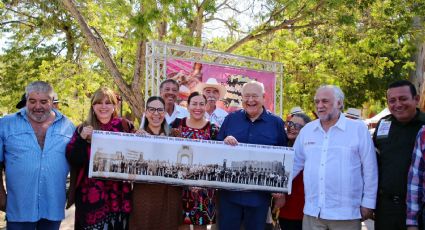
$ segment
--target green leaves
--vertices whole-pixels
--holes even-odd
[[[347,97],[346,105],[356,107],[368,106],[374,110],[384,106],[385,89],[388,83],[397,79],[407,79],[410,71],[416,67],[411,59],[416,47],[424,38],[424,25],[415,20],[425,14],[425,3],[411,0],[350,0],[346,1],[336,0],[325,1],[319,0],[296,1],[290,0],[239,1],[234,0],[148,0],[130,1],[89,0],[77,2],[78,9],[87,21],[91,30],[106,46],[125,82],[130,86],[134,79],[134,69],[137,58],[136,52],[139,41],[159,40],[187,45],[203,46],[222,51],[237,44],[231,51],[238,54],[284,63],[284,87],[277,92],[284,95],[284,108],[286,112],[293,106],[298,105],[307,111],[313,110],[312,98],[318,86],[324,84],[336,84],[341,86]],[[39,78],[52,82],[62,99],[66,100],[70,107],[63,107],[63,111],[75,121],[82,121],[87,111],[88,96],[101,85],[116,86],[111,75],[86,41],[78,25],[58,1],[35,0],[31,1],[0,1],[0,38],[10,37],[0,56],[0,110],[11,113],[26,84]],[[229,34],[216,33],[220,23],[228,29]],[[248,33],[254,37],[239,44]],[[212,34],[205,34],[205,25],[211,28]],[[242,20],[240,14],[249,15]],[[142,84],[136,87],[144,89]],[[140,108],[133,105],[131,109]]]

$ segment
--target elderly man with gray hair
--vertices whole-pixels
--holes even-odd
[[[0,209],[6,211],[7,225],[8,230],[22,229],[27,230],[41,229],[46,230],[55,230],[59,229],[61,221],[64,217],[64,212],[66,196],[66,180],[69,169],[65,155],[65,149],[72,136],[75,127],[67,118],[58,111],[53,109],[53,89],[47,82],[37,81],[26,86],[26,106],[15,113],[6,116],[0,120],[0,162],[2,166],[0,173],[2,179],[3,165],[6,177],[7,196],[2,180],[0,184]]]
[[[344,95],[339,87],[332,85],[326,85],[318,88],[314,98],[315,107],[319,119],[309,123],[302,129],[294,145],[295,150],[294,177],[303,169],[305,196],[305,200],[303,224],[303,229],[357,230],[361,230],[361,221],[372,217],[372,211],[375,207],[377,188],[377,162],[373,143],[366,126],[359,122],[346,118],[342,112],[344,105]]]
[[[264,85],[256,80],[243,84],[242,91],[242,101],[243,109],[231,113],[225,118],[216,140],[222,140],[225,144],[234,145],[241,143],[257,144],[277,146],[287,146],[287,136],[284,130],[284,123],[281,118],[273,114],[264,107],[265,97]],[[219,223],[219,230],[229,230],[240,229],[241,225],[250,230],[265,230],[267,213],[272,196],[276,201],[274,204],[276,208],[280,208],[283,204],[284,198],[283,194],[271,194],[267,192],[244,192],[220,190]]]

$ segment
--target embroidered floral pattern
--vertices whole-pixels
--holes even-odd
[[[183,208],[183,216],[185,224],[204,225],[213,224],[215,223],[216,215],[216,206],[215,202],[216,198],[214,189],[184,188],[182,196]],[[176,119],[172,126],[172,134],[179,134],[174,136],[191,139],[215,140],[218,133],[218,127],[213,124],[208,123],[201,129],[197,129],[186,126],[186,118],[182,119]]]
[[[131,210],[131,184],[118,181],[100,180],[98,179],[88,178],[88,167],[83,167],[84,173],[81,181],[77,186],[75,196],[75,203],[76,207],[75,218],[75,229],[104,229],[104,226],[108,226],[107,229],[128,229],[128,217]],[[122,132],[123,128],[122,123],[120,118],[114,118],[107,124],[101,125],[100,129],[106,131]],[[73,137],[67,148],[68,154],[79,154],[72,151],[79,134],[76,132]],[[87,165],[90,158],[90,144],[87,144],[85,151],[87,158]]]

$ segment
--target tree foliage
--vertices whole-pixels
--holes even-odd
[[[76,122],[83,120],[88,109],[88,96],[101,85],[110,85],[123,95],[130,109],[136,117],[140,117],[144,107],[144,59],[146,42],[156,40],[215,49],[284,63],[285,85],[283,91],[285,110],[296,104],[311,111],[314,91],[321,84],[336,84],[341,86],[347,97],[346,105],[356,107],[383,104],[386,84],[396,79],[406,78],[415,65],[411,60],[417,40],[423,38],[423,27],[413,26],[414,17],[425,15],[424,2],[393,0],[368,0],[364,1],[316,0],[295,1],[287,0],[252,0],[248,1],[228,0],[127,0],[48,1],[40,0],[24,1],[6,0],[0,3],[0,38],[6,42],[0,55],[0,109],[5,112],[12,112],[26,84],[36,79],[47,80],[52,83],[62,99],[69,104],[61,109]],[[210,33],[207,37],[205,30],[209,27],[226,27],[226,33]],[[249,16],[241,19],[242,14]]]

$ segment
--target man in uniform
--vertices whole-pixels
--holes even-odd
[[[385,117],[380,120],[373,136],[377,152],[379,177],[377,205],[375,212],[375,230],[402,230],[406,229],[406,198],[408,171],[412,160],[412,152],[414,147],[416,136],[419,130],[425,123],[425,115],[416,108],[419,101],[419,97],[414,86],[411,82],[404,80],[400,80],[390,84],[387,91],[387,104],[391,114]]]

